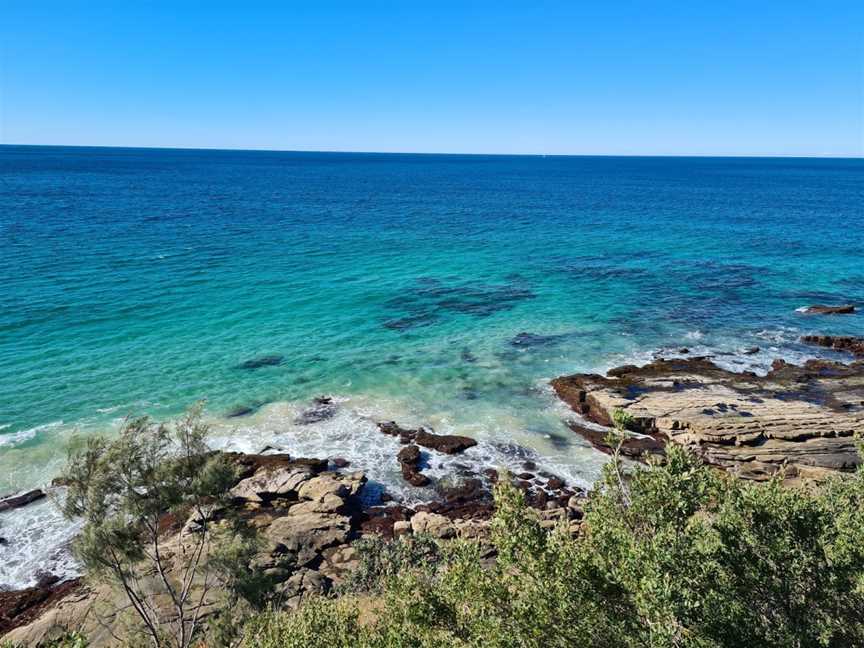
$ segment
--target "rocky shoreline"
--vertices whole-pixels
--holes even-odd
[[[456,537],[485,538],[493,510],[492,487],[500,475],[492,467],[476,474],[465,467],[449,479],[432,480],[421,473],[420,447],[433,453],[458,454],[477,442],[471,438],[436,434],[428,430],[404,428],[393,422],[380,423],[381,434],[398,435],[404,444],[394,461],[402,465],[404,478],[414,484],[419,476],[423,477],[433,499],[411,507],[395,501],[385,491],[370,503],[363,492],[368,480],[362,471],[350,471],[350,462],[344,459],[297,458],[283,453],[255,454],[222,453],[237,467],[237,480],[231,491],[232,505],[259,531],[265,545],[253,564],[277,584],[277,592],[285,605],[295,607],[305,596],[330,592],[358,565],[352,543],[371,534],[387,538],[417,533],[445,540]],[[107,602],[122,603],[107,587],[92,586],[79,579],[62,582],[48,574],[34,587],[0,594],[0,637],[29,646],[50,637],[57,627],[83,629],[94,645],[110,644],[110,621],[89,619],[89,611]],[[562,478],[540,471],[528,460],[523,473],[513,477],[514,484],[525,491],[527,499],[550,525],[561,519],[571,520],[574,534],[582,515],[580,504],[584,491],[568,487]],[[189,533],[195,533],[196,519],[178,520],[166,514],[163,520],[165,547],[178,546]]]
[[[705,356],[682,359],[659,359],[642,367],[624,366],[609,370],[606,375],[578,374],[553,379],[552,386],[560,398],[585,419],[599,425],[610,426],[614,410],[623,410],[631,416],[631,435],[625,441],[621,452],[635,459],[647,454],[661,454],[666,443],[678,443],[694,450],[705,461],[745,479],[766,480],[782,470],[785,480],[818,480],[832,473],[853,471],[860,461],[855,444],[856,435],[864,434],[864,362],[856,360],[848,364],[813,359],[798,367],[777,359],[765,377],[751,372],[737,373],[722,369]],[[864,339],[815,336],[801,341],[855,353],[864,348]],[[603,434],[574,419],[567,424],[596,448],[607,453],[610,449]]]
[[[611,452],[606,432],[616,409],[630,413],[629,433],[620,450],[628,458],[662,457],[669,442],[692,448],[708,463],[745,479],[765,480],[781,472],[788,483],[813,480],[853,470],[859,462],[854,436],[864,433],[864,359],[864,338],[809,336],[801,341],[850,353],[856,359],[847,363],[811,359],[800,367],[777,360],[765,376],[727,371],[705,357],[658,359],[642,367],[628,365],[609,370],[606,375],[576,374],[553,379],[554,392],[579,415],[565,423],[600,452]],[[266,447],[260,454],[223,453],[238,467],[231,502],[266,541],[254,564],[276,583],[283,602],[292,608],[309,595],[325,593],[338,586],[359,563],[352,543],[367,536],[390,538],[411,534],[427,534],[442,540],[457,537],[485,538],[493,510],[492,487],[502,477],[497,466],[473,467],[454,463],[452,475],[434,478],[423,471],[434,455],[458,455],[477,443],[471,437],[437,434],[425,428],[406,428],[391,420],[377,423],[380,433],[397,439],[401,445],[392,462],[411,486],[428,488],[428,501],[410,506],[385,492],[370,492],[365,473],[351,469],[350,458],[298,458]],[[58,626],[82,628],[95,645],[111,643],[104,621],[88,618],[89,611],[101,601],[114,601],[108,588],[92,586],[79,579],[62,581],[45,573],[36,587],[0,593],[0,638],[31,645],[51,636]],[[572,534],[578,531],[586,492],[541,469],[527,457],[518,472],[507,474],[548,527],[567,519]],[[198,524],[194,519],[180,520],[164,516],[166,546],[178,545]],[[0,499],[3,510],[24,506],[45,496],[40,490]],[[321,396],[303,419],[332,415],[330,399]]]

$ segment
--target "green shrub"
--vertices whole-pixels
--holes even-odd
[[[441,559],[441,550],[437,542],[429,535],[403,536],[389,542],[377,535],[362,538],[352,545],[357,552],[360,564],[351,573],[339,589],[339,593],[364,592],[378,592],[391,579],[410,569],[431,569]]]
[[[296,613],[274,612],[257,618],[245,631],[243,646],[384,646],[599,647],[864,646],[864,470],[815,489],[783,487],[777,480],[763,485],[737,480],[704,466],[684,449],[672,446],[664,464],[654,463],[623,480],[618,460],[611,461],[587,505],[581,532],[575,539],[563,525],[549,533],[542,530],[532,510],[525,508],[522,493],[503,482],[496,490],[497,511],[492,526],[492,539],[499,553],[495,566],[483,568],[478,545],[463,541],[450,543],[435,562],[383,573],[373,621],[362,624],[353,600],[311,600]]]
[[[147,642],[153,645],[187,648],[197,641],[203,630],[202,608],[210,595],[218,589],[227,593],[226,607],[232,607],[243,598],[251,605],[260,604],[260,575],[247,567],[257,549],[256,534],[226,507],[236,471],[222,455],[211,453],[205,444],[208,428],[201,420],[201,406],[196,407],[172,424],[156,424],[145,418],[128,419],[116,439],[93,437],[73,444],[62,480],[69,486],[63,509],[68,518],[84,518],[84,528],[73,544],[73,552],[81,562],[89,579],[115,587],[124,601],[108,613],[123,613],[135,619],[125,640]],[[172,518],[181,523],[189,519],[189,531],[174,546],[166,547],[165,521]]]

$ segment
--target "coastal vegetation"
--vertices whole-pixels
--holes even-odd
[[[498,556],[492,564],[483,563],[477,543],[457,540],[448,544],[436,562],[422,561],[412,568],[401,561],[397,570],[381,567],[381,582],[365,596],[312,600],[293,613],[274,611],[252,618],[244,632],[243,645],[251,648],[381,646],[581,646],[681,646],[704,647],[751,646],[855,646],[864,644],[864,470],[849,477],[832,479],[818,489],[786,488],[778,478],[764,484],[741,481],[707,467],[686,450],[672,445],[664,462],[655,461],[623,480],[620,459],[614,456],[588,502],[579,534],[572,536],[563,524],[547,532],[533,511],[526,508],[522,493],[503,479],[497,489],[491,539]]]
[[[201,404],[170,425],[157,424],[144,417],[128,419],[117,438],[90,437],[73,445],[65,472],[60,479],[68,487],[62,508],[67,518],[84,518],[84,526],[72,549],[91,581],[106,584],[120,591],[120,605],[94,612],[108,616],[130,614],[134,617],[127,627],[139,629],[143,637],[127,633],[126,642],[141,639],[155,646],[186,648],[199,640],[203,616],[212,617],[213,598],[217,591],[224,606],[235,605],[241,600],[254,605],[263,578],[245,567],[257,548],[255,535],[227,505],[228,491],[235,482],[235,468],[220,454],[210,452],[205,443],[208,427],[200,420]],[[172,520],[187,520],[175,541],[166,541],[165,530]]]
[[[366,480],[357,473],[341,477],[312,460],[263,457],[279,468],[250,470],[239,483],[236,458],[209,451],[198,407],[174,423],[161,425],[142,418],[128,420],[117,439],[84,439],[73,448],[63,479],[68,488],[64,512],[86,520],[75,549],[91,586],[116,588],[115,609],[98,609],[115,640],[125,645],[288,648],[493,646],[498,647],[675,647],[712,648],[745,646],[840,647],[864,645],[864,468],[805,485],[788,483],[781,472],[766,481],[747,481],[705,464],[690,449],[673,443],[640,468],[622,459],[621,447],[634,418],[624,411],[612,412],[611,457],[592,493],[578,501],[578,520],[551,519],[530,505],[516,478],[502,472],[494,488],[494,512],[482,535],[414,532],[391,538],[366,533],[351,545],[324,545],[346,518],[339,516]],[[299,582],[315,581],[307,566],[323,559],[322,546],[357,554],[351,570],[333,589],[296,589]],[[275,518],[267,533],[291,545],[270,553],[245,517],[259,505],[272,512],[282,499],[295,497],[285,518]],[[77,628],[51,645],[82,648],[92,640]],[[294,550],[298,564],[271,561]],[[268,578],[284,571],[288,582]],[[346,529],[337,542],[351,541]]]

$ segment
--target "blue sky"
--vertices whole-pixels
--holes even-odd
[[[56,2],[0,0],[0,143],[383,151],[569,154],[864,155],[864,2],[798,1],[626,2],[478,2],[287,1],[283,2]]]

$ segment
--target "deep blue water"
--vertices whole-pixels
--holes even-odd
[[[405,418],[496,439],[553,439],[538,449],[579,455],[587,451],[567,437],[544,382],[562,372],[600,369],[668,347],[730,352],[756,344],[764,349],[756,357],[722,356],[733,367],[811,353],[795,342],[802,331],[864,333],[864,315],[813,319],[794,310],[812,302],[864,302],[864,160],[818,159],[557,157],[298,153],[3,146],[0,157],[0,490],[32,484],[54,471],[69,431],[106,428],[131,411],[167,416],[204,397],[214,418],[240,405],[259,408],[255,416],[230,422],[266,436],[278,411],[287,420],[315,394],[334,394],[369,415]],[[266,355],[283,356],[278,365],[243,370],[241,363]]]

